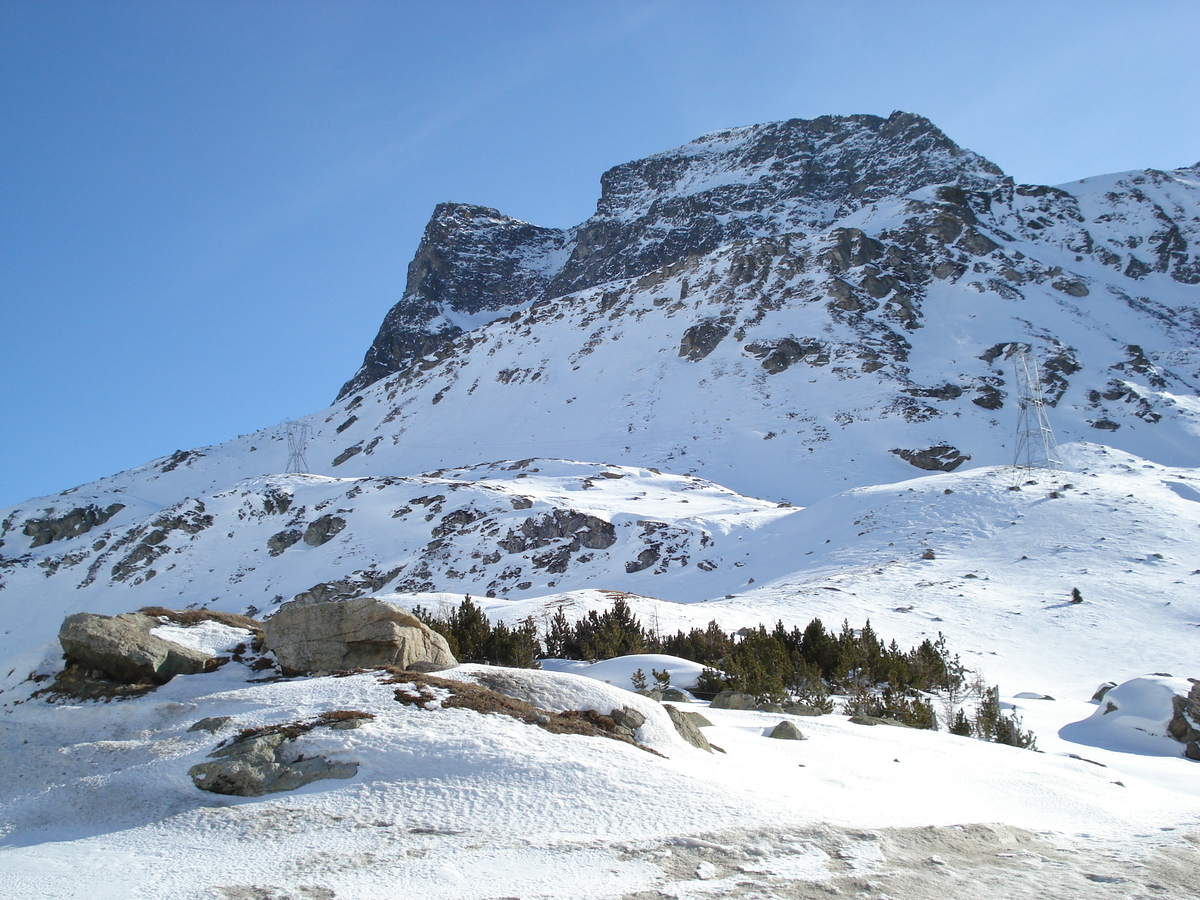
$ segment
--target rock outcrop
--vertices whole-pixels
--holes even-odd
[[[307,755],[296,738],[318,726],[337,728],[357,728],[363,719],[374,718],[370,714],[339,711],[318,718],[315,722],[272,727],[258,732],[244,733],[208,755],[214,761],[193,765],[188,772],[197,788],[218,794],[240,796],[260,796],[264,794],[293,790],[316,780],[352,778],[358,772],[357,762],[336,761],[320,756]]]
[[[32,538],[31,549],[43,546],[57,540],[66,540],[83,534],[100,525],[104,524],[126,506],[121,503],[113,503],[105,508],[92,504],[76,508],[60,516],[48,515],[44,517],[29,519],[24,522],[23,533]]]
[[[918,450],[894,449],[890,451],[917,468],[929,471],[952,471],[970,459],[970,455],[963,454],[953,446],[941,445]]]
[[[215,668],[217,662],[212,656],[150,634],[151,630],[161,624],[156,618],[140,613],[127,613],[112,617],[89,613],[79,613],[66,617],[60,629],[59,638],[66,660],[87,669],[99,670],[114,680],[126,683],[151,682],[162,685],[178,674],[194,674]]]
[[[786,720],[782,720],[767,733],[766,736],[773,739],[794,740],[805,740],[806,738],[798,727],[793,723]]]
[[[274,653],[283,672],[292,675],[336,672],[349,669],[391,666],[429,671],[456,665],[456,661],[443,637],[430,629],[400,606],[370,596],[329,602],[293,601],[283,604],[277,612],[263,623],[265,648]]]
[[[700,732],[697,722],[688,713],[681,711],[669,704],[664,704],[663,708],[668,714],[676,730],[683,739],[694,746],[707,752],[712,752],[712,748],[706,737]]]
[[[636,278],[711,252],[722,245],[768,233],[790,233],[818,229],[883,197],[903,195],[924,186],[953,182],[976,191],[991,189],[1006,180],[1001,170],[983,157],[961,148],[924,117],[896,111],[886,118],[868,115],[824,116],[729,129],[706,135],[679,148],[613,167],[601,177],[601,195],[594,216],[572,230],[540,228],[483,207],[446,202],[436,208],[409,269],[405,295],[388,313],[358,372],[340,389],[338,400],[396,372],[418,371],[445,352],[463,330],[455,321],[469,316],[477,325],[546,300],[618,279]],[[702,359],[730,328],[716,323],[684,339],[679,352],[690,360]]]
[[[1167,731],[1171,736],[1185,745],[1184,754],[1188,759],[1200,761],[1200,680],[1190,678],[1191,687],[1187,695],[1177,695],[1172,698],[1173,715],[1167,726]]]

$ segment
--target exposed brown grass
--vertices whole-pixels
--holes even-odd
[[[318,727],[330,727],[341,723],[375,719],[375,714],[357,710],[334,710],[322,713],[312,719],[264,726],[242,728],[228,743],[235,744],[260,736],[272,734],[281,734],[287,739],[293,739]]]
[[[627,743],[653,754],[661,756],[657,751],[643,745],[616,731],[616,724],[611,717],[589,710],[571,710],[559,713],[542,710],[525,701],[508,696],[478,685],[454,681],[422,673],[393,669],[384,683],[410,684],[415,687],[396,688],[395,699],[403,704],[423,707],[425,703],[435,699],[435,693],[429,688],[439,688],[449,692],[450,696],[440,701],[442,707],[468,709],[484,714],[498,714],[507,716],[556,734],[574,734],[593,737],[602,737]]]
[[[105,701],[120,700],[141,696],[155,689],[157,685],[151,682],[132,684],[121,682],[73,663],[68,663],[62,671],[58,672],[50,685],[33,693],[32,698],[43,699],[51,703],[61,700]]]

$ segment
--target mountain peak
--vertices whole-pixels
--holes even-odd
[[[991,185],[1004,174],[997,166],[977,154],[962,149],[924,117],[898,110],[886,118],[871,115],[823,116],[810,120],[798,119],[713,131],[677,148],[614,167],[601,177],[602,193],[595,218],[631,218],[645,215],[668,199],[705,195],[705,204],[717,212],[735,195],[737,186],[754,186],[759,213],[782,200],[808,204],[809,209],[792,211],[794,217],[815,222],[881,196],[899,196],[926,185],[953,182],[976,189]],[[735,203],[726,212],[748,212]]]
[[[613,167],[603,174],[597,210],[586,222],[568,231],[539,227],[508,217],[489,207],[447,202],[437,206],[409,269],[405,295],[388,314],[359,371],[338,393],[339,399],[437,352],[465,330],[485,324],[542,299],[559,297],[607,282],[638,277],[736,241],[825,229],[839,219],[886,197],[900,197],[927,186],[952,183],[965,190],[990,190],[1006,178],[997,165],[959,146],[924,117],[898,110],[886,118],[872,115],[826,116],[731,128],[710,133],[676,148]]]

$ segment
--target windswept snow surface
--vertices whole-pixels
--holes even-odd
[[[725,752],[707,755],[678,739],[658,704],[599,682],[567,674],[468,666],[442,673],[451,678],[497,683],[550,709],[635,707],[648,716],[637,736],[663,756],[607,739],[552,734],[503,716],[401,705],[378,673],[254,683],[248,669],[233,662],[215,673],[178,678],[151,694],[126,702],[51,705],[6,691],[1,739],[6,764],[0,772],[0,868],[9,898],[314,898],[617,897],[658,890],[662,896],[817,896],[828,888],[930,898],[956,883],[968,897],[999,876],[1012,896],[1096,897],[1158,896],[1150,884],[1178,890],[1197,861],[1196,847],[1181,835],[1200,824],[1195,795],[1166,789],[1126,772],[1055,754],[1037,754],[938,733],[854,725],[839,715],[797,719],[808,740],[779,742],[763,736],[780,715],[708,709],[706,735]],[[304,752],[359,764],[358,775],[346,781],[319,781],[293,793],[255,798],[219,797],[194,789],[185,771],[236,729],[306,719],[332,709],[370,710],[376,717],[353,731],[313,730],[302,737]],[[217,735],[187,731],[191,722],[222,714],[236,720]],[[1156,758],[1185,784],[1196,778],[1190,761]]]
[[[683,524],[707,536],[708,573],[691,563],[629,573],[620,554],[559,574],[561,591],[535,587],[492,598],[472,595],[493,619],[545,621],[559,608],[572,619],[624,599],[646,627],[662,632],[719,622],[726,630],[759,623],[865,622],[906,646],[941,632],[1037,735],[1040,754],[938,733],[856,725],[837,715],[794,719],[808,739],[778,742],[764,736],[784,715],[700,708],[713,724],[703,732],[723,753],[707,754],[680,741],[652,702],[619,689],[633,671],[676,666],[663,657],[625,657],[573,673],[458,668],[449,677],[495,684],[546,709],[635,707],[649,714],[637,737],[664,757],[606,739],[555,735],[504,717],[402,706],[375,674],[265,682],[239,664],[173,681],[142,698],[110,703],[45,703],[25,676],[58,669],[55,629],[64,614],[86,608],[113,613],[179,598],[171,568],[152,580],[76,587],[83,567],[36,565],[7,572],[4,682],[0,698],[0,874],[12,898],[385,898],[825,896],[831,887],[848,895],[936,898],[1000,891],[1007,897],[1182,897],[1195,895],[1200,767],[1164,736],[1167,689],[1182,689],[1200,654],[1200,616],[1195,587],[1200,549],[1200,474],[1091,444],[1068,447],[1070,471],[1015,484],[1011,469],[969,469],[847,491],[802,509],[764,503],[694,480],[553,462],[438,473],[438,491],[501,498],[496,506],[522,518],[562,499],[619,524],[629,503],[647,518]],[[291,566],[317,573],[321,553],[342,554],[355,566],[388,551],[402,558],[458,507],[393,519],[395,500],[432,495],[429,478],[373,480],[292,476],[206,498],[213,524],[166,546],[184,573],[230,564],[251,528],[265,549],[211,606],[240,612]],[[244,799],[205,794],[193,786],[186,771],[237,729],[302,720],[333,709],[361,709],[377,716],[355,731],[314,730],[302,737],[304,752],[360,765],[353,780],[317,782],[290,794]],[[298,544],[273,558],[264,547],[281,522],[263,523],[262,497],[282,485],[312,515],[337,512],[350,523],[323,546]],[[217,651],[236,643],[237,633],[209,623],[201,627],[161,626],[163,636]],[[100,529],[73,542],[29,549],[32,558],[50,560],[125,532]],[[387,597],[440,612],[462,601],[463,593],[424,592]],[[1129,683],[1109,693],[1120,712],[1106,717],[1090,696],[1106,680]],[[15,607],[12,587],[36,576],[42,603]],[[209,716],[234,717],[219,735],[188,731],[189,725]],[[466,570],[468,541],[442,563]],[[112,528],[140,530],[120,513]]]

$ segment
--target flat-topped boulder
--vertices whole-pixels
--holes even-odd
[[[59,638],[66,660],[85,669],[97,670],[117,681],[130,684],[147,683],[163,684],[178,674],[194,674],[215,668],[217,662],[213,656],[151,634],[151,630],[162,624],[157,618],[141,613],[126,613],[113,617],[91,613],[78,613],[66,617],[60,629]]]
[[[274,653],[285,675],[308,674],[387,666],[430,671],[458,665],[445,639],[399,605],[372,597],[360,597],[333,601],[295,600],[284,604],[263,625],[265,648]]]

